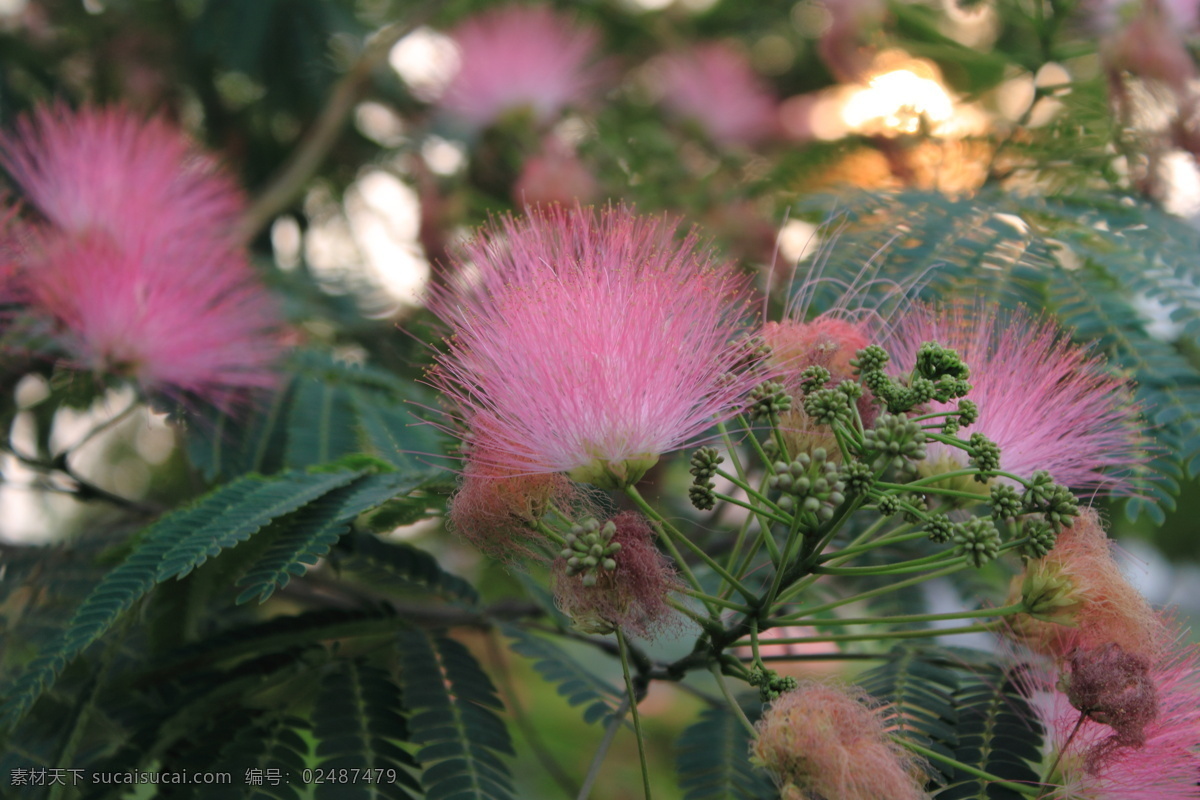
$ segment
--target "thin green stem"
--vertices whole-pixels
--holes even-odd
[[[1041,787],[1027,785],[1005,780],[995,775],[979,769],[920,745],[904,737],[898,736],[892,736],[893,740],[902,746],[918,754],[951,766],[958,770],[990,782],[994,784],[1022,794],[1035,797],[1041,793]]]
[[[896,582],[888,585],[843,598],[799,611],[796,616],[803,617],[822,613],[845,605],[875,597],[895,591],[913,586],[928,580],[947,576],[966,568],[966,563],[960,563],[937,571]],[[792,619],[790,614],[786,619]]]
[[[781,524],[790,524],[790,520],[760,506],[756,506],[742,501],[730,496],[714,491],[713,496],[718,500],[750,510],[761,516]]]
[[[717,597],[691,589],[684,589],[683,592],[687,595],[706,603],[710,603],[746,614],[756,614],[755,608],[728,600],[724,598]]]
[[[946,635],[954,635],[992,631],[1000,621],[947,628],[920,629],[909,631],[888,631],[854,634],[821,635],[806,637],[771,638],[771,645],[804,644],[832,642],[872,641],[879,639],[908,639],[931,638]],[[737,646],[746,646],[744,642]]]
[[[663,538],[669,542],[676,538],[705,563],[717,574],[723,578],[748,600],[752,602],[756,599],[754,593],[750,590],[700,547],[668,523],[641,495],[633,485],[626,487],[626,493],[644,513],[659,525],[664,534]],[[676,550],[675,555],[681,570],[691,571],[678,555]],[[703,587],[696,580],[695,588],[703,594]]]
[[[986,500],[987,496],[983,494],[950,489],[934,485],[921,485],[922,492],[949,497],[957,497],[982,502]],[[902,484],[879,482],[876,487],[882,489],[888,489],[900,491],[908,491],[913,488],[912,484]]]
[[[619,626],[616,630],[623,673],[629,699],[631,713],[638,747],[638,751],[643,781],[645,800],[652,800],[649,771],[645,750],[645,744],[640,722],[640,715],[638,709],[638,701],[629,668],[627,646],[623,632]]]
[[[900,574],[925,570],[943,562],[947,565],[960,562],[965,560],[966,556],[954,556],[952,551],[944,551],[932,555],[908,561],[876,566],[856,567],[814,567],[811,571],[815,574],[824,574],[848,576],[866,576]]]
[[[1026,610],[1024,602],[1002,607],[931,614],[902,615],[882,617],[827,618],[817,619],[788,619],[785,624],[792,625],[800,624],[812,627],[836,627],[846,625],[875,624],[892,624],[913,623],[974,618],[1000,617],[1020,613]]]
[[[822,555],[816,559],[818,564],[843,558],[848,558],[885,546],[925,538],[928,534],[924,531],[886,537],[870,543],[847,548]]]
[[[599,776],[601,766],[630,706],[630,701],[628,696],[611,716],[603,737],[589,767],[588,772],[577,796],[577,800],[587,800],[593,787]]]
[[[757,738],[758,732],[741,707],[736,701],[719,666],[715,663],[710,666],[710,670],[714,676],[722,693],[735,716],[748,732],[752,739]]]

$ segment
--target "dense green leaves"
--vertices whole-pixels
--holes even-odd
[[[408,739],[400,688],[386,671],[355,661],[342,660],[334,663],[322,680],[313,713],[314,735],[316,739],[317,771],[324,779],[316,788],[316,800],[408,800],[420,794],[420,787],[408,770],[416,768],[416,761],[404,746]],[[348,781],[350,774],[359,776]]]
[[[514,797],[510,771],[501,756],[514,754],[506,725],[496,713],[502,705],[491,682],[465,647],[446,637],[421,631],[408,631],[400,634],[399,641],[405,706],[410,710],[409,725],[412,742],[421,746],[418,757],[423,769],[421,783],[429,800],[507,800]]]
[[[750,735],[731,711],[723,707],[712,707],[702,710],[699,719],[685,730],[679,740],[676,766],[685,800],[768,800],[777,796],[764,771],[752,767],[749,760]]]
[[[425,477],[385,473],[359,477],[351,483],[336,489],[301,511],[278,522],[274,537],[265,553],[238,583],[246,589],[238,596],[239,604],[256,598],[262,603],[277,589],[285,586],[293,575],[299,575],[329,552],[330,547],[349,530],[350,524],[358,515],[380,505],[395,496],[416,488]]]
[[[1040,777],[1030,765],[1041,761],[1041,726],[1025,698],[1009,677],[997,668],[966,678],[954,697],[958,712],[958,744],[954,753],[956,760],[1006,780],[1026,785],[1036,783]],[[954,781],[938,795],[939,800],[1019,800],[1023,794],[970,775],[957,775]]]
[[[857,681],[867,692],[888,705],[887,716],[888,724],[900,735],[951,758],[958,743],[958,712],[954,697],[959,684],[959,676],[919,648],[899,646],[893,650],[888,661],[862,674]],[[941,769],[941,765],[933,764],[934,769]]]
[[[548,638],[528,632],[514,625],[504,625],[500,628],[506,636],[512,639],[511,650],[532,660],[534,667],[544,680],[554,685],[558,694],[566,698],[570,706],[584,706],[583,719],[589,723],[601,720],[607,721],[623,699],[623,693],[590,673]]]
[[[193,421],[188,442],[188,455],[208,480],[251,472],[271,473],[284,468],[303,468],[328,462],[353,453],[374,455],[404,472],[424,472],[432,476],[442,471],[429,463],[443,448],[432,426],[423,424],[408,401],[416,396],[415,388],[389,373],[369,366],[351,366],[319,351],[301,351],[293,356],[287,381],[259,410],[234,416],[213,411]]]
[[[371,535],[355,535],[343,539],[332,554],[333,562],[341,573],[389,595],[416,589],[424,593],[431,593],[451,603],[470,606],[477,604],[479,598],[478,593],[471,584],[459,577],[444,571],[431,555],[411,545],[401,542],[388,542]]]
[[[212,555],[246,540],[265,525],[360,477],[360,473],[341,470],[322,473],[286,473],[272,479],[250,474],[220,488],[182,510],[166,515],[143,533],[124,562],[107,574],[85,599],[57,639],[40,653],[12,685],[2,707],[3,719],[10,722],[22,715],[54,680],[68,662],[105,634],[122,614],[160,582],[185,575]]]

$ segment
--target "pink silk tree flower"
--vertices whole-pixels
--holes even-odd
[[[429,306],[451,329],[447,350],[439,355],[429,380],[448,398],[463,421],[489,419],[487,452],[495,467],[514,472],[564,472],[574,479],[615,489],[636,482],[661,454],[692,445],[716,422],[730,418],[743,407],[750,389],[762,380],[743,345],[735,341],[744,311],[746,279],[699,247],[695,233],[676,241],[674,224],[660,218],[640,217],[627,209],[554,208],[520,219],[506,218],[486,229],[467,247],[465,259]]]
[[[928,796],[922,789],[923,776],[915,757],[890,739],[884,718],[885,707],[874,704],[862,689],[838,687],[810,681],[778,696],[757,724],[758,734],[751,747],[751,761],[771,772],[784,799],[827,798],[841,800],[926,800]]]
[[[197,258],[194,249],[239,249],[233,228],[243,209],[243,198],[233,179],[221,170],[215,159],[198,151],[183,133],[161,118],[146,119],[122,107],[88,108],[75,112],[62,105],[43,106],[18,121],[13,132],[0,138],[0,164],[10,172],[29,202],[57,232],[74,235],[99,231],[108,235],[115,245],[126,251],[148,250],[165,259],[178,258],[185,265]]]
[[[26,213],[16,253],[16,279],[30,314],[43,319],[72,366],[132,379],[148,392],[194,397],[225,406],[246,390],[274,384],[273,366],[281,352],[276,308],[252,270],[233,227],[242,209],[242,196],[210,157],[197,152],[182,133],[162,120],[145,120],[123,109],[87,109],[76,112],[53,106],[20,121],[15,132],[0,139],[0,162],[11,172],[37,216]]]
[[[1146,441],[1138,421],[1139,414],[1126,381],[1106,369],[1103,359],[1074,344],[1055,324],[1020,311],[1005,314],[981,305],[938,309],[916,306],[895,323],[882,344],[891,356],[891,367],[896,374],[906,374],[913,367],[919,347],[929,341],[955,350],[970,369],[971,391],[965,396],[979,407],[979,420],[957,433],[964,441],[978,431],[1000,446],[1002,469],[1025,477],[1044,469],[1059,483],[1075,489],[1125,495],[1135,492],[1134,467],[1145,460]],[[935,473],[967,467],[966,451],[931,441],[923,468]],[[935,401],[930,404],[933,410],[950,407]]]
[[[484,11],[462,22],[450,33],[460,52],[460,67],[440,103],[445,110],[475,129],[487,127],[507,113],[527,108],[539,124],[552,121],[563,108],[585,102],[601,83],[603,71],[595,59],[600,37],[595,30],[547,7],[511,5]]]
[[[755,143],[773,137],[778,130],[777,100],[743,55],[727,43],[713,42],[699,45],[688,51],[664,57],[660,63],[662,102],[675,115],[698,123],[714,141],[722,145]]]
[[[1022,677],[1026,693],[1046,732],[1046,766],[1055,766],[1048,780],[1061,787],[1046,796],[1076,800],[1183,800],[1200,798],[1197,777],[1200,773],[1200,653],[1195,645],[1177,645],[1169,655],[1135,675],[1127,674],[1118,646],[1110,646],[1106,651],[1078,653],[1076,661],[1089,664],[1089,671],[1099,678],[1105,669],[1114,668],[1113,693],[1120,695],[1114,706],[1126,717],[1137,717],[1136,736],[1129,736],[1121,720],[1082,706],[1096,694],[1085,694],[1083,700],[1070,686],[1077,679],[1070,673],[1062,675],[1048,662],[1027,667]]]
[[[596,520],[590,520],[592,533],[605,536],[609,545],[618,545],[611,554],[611,563],[604,567],[598,567],[591,576],[571,568],[565,555],[556,559],[552,568],[555,600],[561,610],[571,618],[580,629],[588,633],[605,634],[617,629],[648,639],[668,628],[675,617],[667,599],[670,593],[682,587],[670,562],[654,545],[655,533],[646,520],[635,512],[623,512],[600,526]],[[578,525],[578,532],[586,536],[587,528]]]
[[[1167,648],[1170,638],[1168,631],[1148,602],[1124,576],[1114,556],[1114,544],[1108,537],[1098,513],[1085,507],[1071,526],[1060,531],[1052,549],[1041,558],[1027,561],[1022,572],[1012,579],[1010,593],[1011,602],[1025,602],[1032,614],[1013,617],[1010,634],[1034,651],[1062,659],[1077,651],[1092,651],[1110,644],[1120,647],[1123,652],[1156,662]]]

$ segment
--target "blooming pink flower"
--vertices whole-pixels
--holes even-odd
[[[753,760],[771,772],[785,798],[836,798],[840,800],[921,800],[926,799],[915,757],[889,738],[884,721],[884,707],[873,705],[862,689],[845,689],[814,682],[805,682],[775,700],[757,725],[759,735],[751,747]]]
[[[146,390],[200,396],[219,405],[230,401],[230,392],[273,384],[272,365],[279,353],[275,308],[253,274],[232,227],[242,207],[240,193],[209,157],[196,153],[182,133],[160,120],[145,121],[123,109],[70,111],[56,107],[38,111],[18,124],[16,132],[0,140],[0,161],[12,174],[41,219],[24,222],[16,251],[17,281],[32,314],[47,318],[60,346],[76,366],[132,378]]]
[[[569,575],[566,558],[560,556],[553,564],[553,584],[556,603],[580,628],[590,632],[605,633],[617,628],[642,637],[652,636],[667,627],[674,615],[666,600],[669,593],[680,586],[671,563],[654,545],[654,532],[644,518],[633,512],[624,512],[610,520],[615,528],[611,541],[620,545],[620,550],[612,555],[616,568],[598,571],[594,584],[585,583],[582,575]]]
[[[73,112],[60,104],[41,108],[19,120],[13,133],[0,138],[0,162],[20,185],[29,203],[60,233],[81,234],[100,230],[124,251],[150,250],[164,259],[179,258],[186,264],[196,261],[196,247],[237,249],[233,226],[242,210],[242,197],[232,179],[218,168],[216,160],[198,152],[183,134],[163,119],[145,119],[121,107]],[[197,283],[208,279],[203,275],[195,275]]]
[[[467,261],[478,275],[477,285],[470,282],[471,271],[462,266],[430,306],[452,329],[448,350],[439,356],[430,380],[451,400],[467,423],[480,415],[494,424],[488,438],[492,462],[511,472],[565,472],[578,480],[613,486],[635,482],[662,453],[689,446],[716,421],[733,416],[758,380],[734,339],[738,329],[745,281],[727,265],[715,263],[692,234],[680,241],[671,239],[676,226],[658,218],[639,217],[623,208],[595,212],[578,208],[505,219],[482,233],[467,248]]]
[[[698,122],[716,142],[723,144],[749,144],[769,138],[777,132],[777,105],[775,97],[740,52],[725,43],[714,42],[696,46],[689,51],[664,57],[660,66],[664,104],[676,115]]]
[[[1063,687],[1056,670],[1047,663],[1028,668],[1023,679],[1034,708],[1046,729],[1048,760],[1058,759],[1058,765],[1050,780],[1063,786],[1053,797],[1077,800],[1181,800],[1200,797],[1197,777],[1200,773],[1200,673],[1200,652],[1195,645],[1186,645],[1149,667],[1146,677],[1155,690],[1156,713],[1139,728],[1138,735],[1131,741],[1117,728],[1088,716],[1080,723],[1081,713]],[[1128,693],[1129,680],[1123,680],[1123,691]]]
[[[1077,650],[1090,651],[1113,643],[1125,652],[1155,662],[1161,657],[1168,641],[1167,630],[1149,604],[1124,576],[1113,555],[1111,543],[1096,511],[1084,507],[1071,527],[1064,528],[1058,535],[1054,546],[1043,558],[1029,561],[1022,574],[1013,578],[1010,594],[1013,603],[1024,600],[1039,617],[1016,617],[1010,632],[1034,651],[1064,659]]]
[[[1027,477],[1037,470],[1047,470],[1057,482],[1078,489],[1127,494],[1135,489],[1131,467],[1144,460],[1144,439],[1137,421],[1137,411],[1125,381],[1105,369],[1104,360],[1073,344],[1052,322],[1019,312],[1004,315],[982,305],[935,310],[917,306],[896,323],[883,344],[892,357],[894,371],[906,374],[913,366],[918,348],[930,340],[955,350],[970,369],[971,392],[966,396],[979,407],[979,420],[958,434],[962,440],[979,431],[1000,446],[1002,469]],[[967,466],[967,454],[958,448],[930,442],[925,463],[931,470],[956,469]],[[932,402],[934,410],[947,406]]]
[[[484,128],[508,112],[528,107],[538,122],[544,123],[556,116],[564,107],[584,102],[600,83],[602,71],[596,66],[595,53],[599,40],[597,32],[547,7],[511,5],[482,12],[461,23],[451,34],[460,51],[460,68],[441,101],[442,107],[474,128]]]

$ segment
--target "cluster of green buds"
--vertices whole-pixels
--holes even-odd
[[[565,546],[561,552],[562,557],[566,560],[566,571],[568,576],[582,575],[582,583],[586,586],[595,586],[601,572],[616,570],[617,563],[614,557],[621,548],[621,543],[612,541],[617,526],[610,520],[602,526],[593,518],[589,518],[573,526],[565,538]]]
[[[712,447],[701,447],[694,452],[690,462],[691,466],[690,472],[693,476],[693,483],[689,490],[689,499],[698,510],[708,510],[713,508],[715,504],[715,496],[713,492],[715,484],[711,479],[715,476],[718,465],[724,460],[717,449]]]
[[[1025,492],[1022,499],[1025,513],[1040,513],[1057,534],[1064,526],[1068,527],[1072,525],[1075,517],[1079,515],[1078,500],[1069,489],[1055,482],[1048,472],[1038,470],[1030,477],[1031,485]]]
[[[955,351],[932,342],[926,342],[919,348],[914,368],[908,377],[897,381],[883,371],[891,359],[884,349],[874,344],[859,351],[852,362],[862,382],[884,405],[890,414],[901,414],[911,410],[915,407],[935,400],[944,404],[964,396],[972,389],[967,380],[970,371]],[[978,411],[969,405],[965,413],[972,422]]]
[[[747,678],[749,685],[759,687],[760,701],[767,704],[779,698],[781,694],[797,688],[798,682],[794,677],[786,676],[781,676],[774,670],[752,669]]]
[[[777,420],[779,415],[791,409],[792,399],[782,384],[772,381],[767,381],[751,389],[749,397],[749,415],[752,420]]]
[[[900,414],[881,414],[877,419],[873,428],[863,433],[863,448],[880,467],[892,467],[903,470],[911,461],[922,460],[926,457],[925,443],[927,438],[919,424]]]
[[[838,424],[849,425],[853,420],[855,403],[862,394],[862,388],[857,382],[846,380],[831,388],[817,388],[807,392],[803,405],[806,415],[814,421],[828,425]]]
[[[799,454],[791,463],[777,462],[773,465],[775,474],[770,477],[767,486],[780,492],[779,507],[788,512],[798,510],[812,514],[822,521],[831,519],[835,511],[845,500],[845,484],[841,477],[838,465],[829,461],[825,448],[816,448],[810,453]]]

